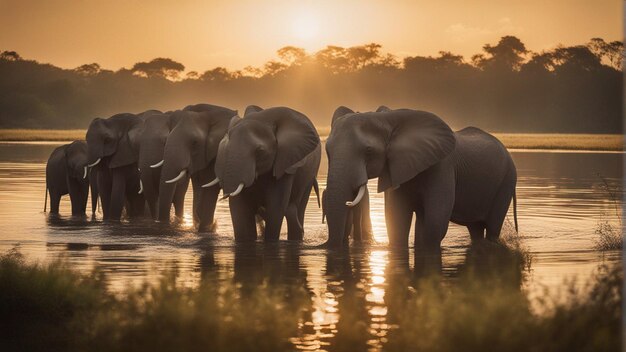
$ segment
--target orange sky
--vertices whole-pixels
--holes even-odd
[[[550,48],[560,43],[567,45],[584,43],[594,36],[614,41],[622,39],[622,0],[530,0],[504,1],[482,0],[465,1],[459,0],[434,1],[414,0],[204,0],[154,0],[150,1],[128,0],[0,0],[0,50],[15,50],[23,56],[63,67],[72,68],[85,63],[97,62],[106,68],[115,69],[157,57],[168,57],[181,62],[190,70],[202,71],[217,66],[240,68],[249,65],[260,65],[274,56],[277,49],[286,45],[301,46],[312,53],[328,44],[348,46],[374,42],[382,44],[384,50],[400,55],[434,55],[440,50],[448,50],[468,57],[480,51],[483,44],[496,42],[500,36],[510,34],[520,37],[531,50],[540,50]]]

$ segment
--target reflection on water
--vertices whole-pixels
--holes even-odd
[[[102,224],[100,214],[94,219],[72,219],[66,216],[50,219],[43,213],[45,160],[56,144],[0,144],[0,250],[4,251],[18,245],[21,252],[31,259],[50,259],[63,255],[79,270],[88,271],[97,266],[107,273],[111,289],[121,291],[130,284],[156,280],[163,271],[176,265],[181,285],[194,286],[201,280],[233,280],[241,286],[242,292],[264,282],[277,286],[305,288],[311,299],[309,313],[301,318],[300,333],[291,340],[301,350],[327,349],[346,350],[380,349],[394,325],[387,296],[411,289],[405,282],[435,272],[447,281],[456,277],[466,261],[470,241],[466,229],[452,224],[443,243],[442,256],[416,255],[413,249],[398,253],[388,249],[383,213],[383,195],[376,193],[376,181],[370,181],[372,219],[376,243],[368,247],[351,247],[349,253],[330,253],[314,247],[327,239],[325,225],[321,224],[321,212],[312,198],[306,213],[304,245],[287,243],[234,245],[227,201],[219,202],[217,208],[218,234],[198,234],[190,228],[191,191],[186,201],[186,218],[174,228],[145,221],[117,224]],[[598,263],[620,261],[619,252],[601,253],[593,250],[595,230],[599,220],[616,221],[622,205],[613,202],[604,185],[621,190],[621,153],[566,153],[520,151],[512,153],[518,169],[518,212],[522,241],[533,254],[532,268],[523,285],[530,296],[544,288],[560,288],[567,279],[577,274],[583,283]],[[323,159],[320,171],[320,187],[324,188],[327,163]],[[61,214],[70,214],[69,199],[61,203]],[[364,337],[356,341],[349,341],[350,335]]]

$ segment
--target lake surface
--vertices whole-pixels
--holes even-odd
[[[52,222],[43,211],[45,186],[45,160],[59,143],[34,143],[0,143],[0,252],[16,247],[30,260],[50,260],[63,256],[79,270],[88,272],[96,266],[106,273],[112,290],[121,291],[127,286],[155,280],[165,271],[175,266],[179,269],[181,285],[197,285],[206,272],[214,273],[213,280],[248,280],[279,279],[280,284],[289,285],[295,282],[305,285],[311,296],[313,311],[310,325],[295,344],[302,349],[322,348],[336,333],[336,325],[341,315],[337,305],[347,283],[358,282],[353,288],[362,294],[364,308],[375,338],[367,343],[375,348],[384,340],[386,311],[385,292],[389,287],[388,274],[400,265],[410,276],[420,272],[423,262],[415,263],[417,257],[412,249],[399,255],[388,250],[383,214],[383,195],[376,193],[376,180],[370,180],[371,211],[376,243],[368,247],[352,248],[348,259],[337,261],[337,254],[313,246],[326,241],[327,233],[325,225],[321,223],[321,211],[312,195],[306,215],[304,244],[289,243],[236,245],[233,240],[227,201],[219,202],[217,210],[218,229],[216,234],[198,234],[191,227],[191,192],[188,193],[185,220],[176,228],[158,226],[148,220],[111,225],[101,223],[101,213],[93,220],[77,221],[65,216]],[[519,238],[532,254],[532,266],[526,274],[523,289],[531,296],[564,288],[567,282],[576,278],[578,284],[583,285],[600,264],[620,262],[621,251],[600,252],[594,249],[598,224],[602,221],[617,223],[621,212],[622,168],[623,153],[546,151],[513,151],[513,157],[518,169],[518,212],[520,231]],[[465,260],[470,242],[465,228],[451,224],[442,246],[441,264],[436,265],[444,277],[453,277]],[[321,189],[325,187],[327,161],[323,159],[318,179]],[[61,214],[70,214],[69,197],[61,202]]]

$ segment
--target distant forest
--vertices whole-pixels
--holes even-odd
[[[140,112],[148,109],[175,110],[192,103],[205,102],[226,106],[241,111],[250,103],[264,107],[282,105],[292,107],[305,113],[319,126],[328,126],[333,111],[340,104],[361,111],[372,110],[383,104],[395,108],[402,107],[433,111],[455,128],[471,125],[492,131],[515,132],[622,133],[622,41],[607,42],[599,38],[591,39],[588,43],[574,46],[558,46],[549,51],[533,52],[516,36],[504,36],[497,43],[484,45],[481,52],[469,58],[443,51],[437,56],[412,56],[401,58],[386,52],[376,43],[350,47],[329,46],[315,53],[307,53],[304,49],[288,46],[277,51],[277,58],[260,67],[249,67],[235,71],[220,67],[203,72],[186,72],[183,64],[168,58],[159,58],[115,71],[108,70],[95,63],[83,65],[74,69],[65,69],[23,58],[15,51],[6,50],[0,53],[0,128],[86,128],[90,120],[96,117],[106,117],[119,112]]]

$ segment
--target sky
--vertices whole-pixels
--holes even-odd
[[[239,69],[249,65],[258,66],[273,58],[277,49],[289,45],[301,47],[312,53],[328,45],[351,46],[375,42],[383,45],[383,50],[400,56],[417,55],[436,55],[441,49],[468,57],[479,52],[485,43],[495,43],[504,35],[517,35],[530,50],[539,51],[552,48],[558,44],[569,45],[586,43],[590,38],[601,37],[607,40],[622,40],[622,0],[521,0],[511,1],[489,0],[429,0],[150,0],[0,0],[0,50],[14,50],[24,57],[70,69],[94,61],[106,68],[115,70],[158,57],[168,57],[184,64],[187,70],[201,72],[218,66]]]

